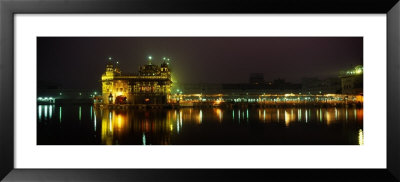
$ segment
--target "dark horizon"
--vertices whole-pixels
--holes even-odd
[[[353,66],[363,64],[363,37],[358,37],[37,37],[37,79],[40,83],[47,82],[58,84],[63,88],[96,89],[100,87],[100,79],[105,70],[108,56],[119,62],[122,73],[136,73],[140,65],[147,64],[147,56],[152,55],[154,64],[160,65],[162,57],[171,58],[172,73],[179,83],[248,83],[250,73],[263,73],[265,81],[272,81],[279,78],[294,83],[300,83],[303,77],[317,77],[321,79],[331,77],[337,77],[341,70],[349,69]]]

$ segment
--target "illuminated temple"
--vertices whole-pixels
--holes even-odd
[[[167,63],[164,61],[160,66],[151,64],[151,57],[149,57],[149,61],[147,65],[140,66],[139,72],[135,74],[123,74],[119,68],[118,63],[114,64],[110,58],[106,66],[106,70],[101,79],[102,85],[102,99],[104,104],[166,104],[170,96],[171,87],[172,83],[171,78],[171,73]]]

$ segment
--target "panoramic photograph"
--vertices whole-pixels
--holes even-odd
[[[37,145],[360,145],[364,145],[363,118],[363,37],[37,37]]]

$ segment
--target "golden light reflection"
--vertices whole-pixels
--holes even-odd
[[[286,127],[287,126],[289,126],[290,122],[290,115],[285,109],[284,114],[284,118]]]
[[[363,130],[361,129],[359,129],[358,136],[358,144],[360,145],[364,145],[364,141]]]
[[[266,110],[264,108],[263,115],[263,119],[265,123],[266,117]]]
[[[120,137],[125,133],[129,132],[128,116],[127,112],[120,112],[105,110],[106,111],[104,115],[102,114],[101,119],[102,117],[101,126],[101,135],[102,143],[107,145],[111,145],[114,144],[114,139]],[[96,112],[94,112],[95,114],[94,125],[96,131]]]
[[[291,109],[291,111],[290,120],[293,121],[295,120],[295,117],[293,109]]]
[[[257,110],[259,115],[251,118],[266,124],[273,122],[279,122],[281,119],[281,124],[287,127],[292,125],[295,126],[293,122],[318,122],[322,119],[323,123],[329,125],[345,120],[345,108],[311,109],[304,110],[295,108],[284,108],[280,109],[272,108],[259,109],[255,110],[250,109],[242,110],[232,110],[232,117],[223,116],[223,108],[198,109],[194,108],[181,108],[166,111],[156,110],[137,110],[133,111],[121,110],[115,110],[103,109],[94,111],[94,119],[91,120],[94,122],[94,130],[101,130],[101,143],[109,145],[118,143],[124,137],[132,133],[139,136],[138,143],[142,145],[142,134],[144,134],[147,146],[154,143],[168,144],[172,135],[183,133],[183,122],[189,128],[202,123],[204,117],[209,121],[217,121],[221,122],[228,119],[230,120],[236,117],[243,120],[248,120],[250,113],[256,114]],[[349,121],[354,121],[354,114],[358,115],[357,116],[357,122],[362,122],[363,113],[362,109],[357,109],[349,112]],[[363,133],[360,129],[358,137],[359,143],[363,143]],[[97,123],[98,127],[96,127],[96,119],[101,118],[101,124]],[[338,117],[340,112],[341,117]]]
[[[325,111],[326,121],[327,125],[330,125],[332,120],[331,115],[331,113],[327,110]]]
[[[356,117],[358,122],[361,122],[362,124],[363,120],[363,109],[357,109],[356,113],[357,117]]]
[[[202,122],[202,121],[203,115],[202,117],[203,113],[202,115],[202,110],[200,110],[198,118],[198,123],[201,124]]]
[[[335,106],[335,120],[338,120],[339,114],[337,108]]]
[[[322,109],[320,107],[319,112],[320,123],[321,121],[322,123],[323,114],[322,113]]]
[[[277,109],[277,120],[279,123],[279,117],[280,119],[279,114],[279,109]]]
[[[110,145],[114,144],[113,143],[113,139],[112,124],[112,113],[110,112],[107,113],[109,114],[104,114],[102,117],[101,139],[103,144]]]
[[[219,119],[220,123],[222,120],[222,110],[219,108],[215,108],[214,111]]]
[[[183,113],[181,109],[180,114],[180,124],[182,128],[183,122],[183,114],[181,113]],[[190,113],[191,113],[191,112],[190,111]]]
[[[116,116],[117,120],[116,124],[117,122],[117,126],[118,130],[121,130],[123,128],[124,124],[123,119],[121,114],[117,114]]]

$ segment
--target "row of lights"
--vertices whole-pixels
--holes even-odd
[[[167,63],[169,66],[169,63],[170,59],[166,57],[163,57],[163,60],[168,62]],[[148,56],[148,60],[151,61],[152,60],[152,56]],[[111,57],[107,57],[109,58],[107,59],[111,61],[113,58]],[[118,60],[117,62],[116,60],[116,64],[119,64]]]
[[[38,97],[38,100],[51,100],[55,98],[52,97],[47,97],[41,98],[43,97]],[[97,92],[93,92],[95,93],[89,96],[93,96],[97,95]],[[83,94],[81,92],[77,94],[81,96]],[[63,95],[61,91],[59,94],[60,96]]]
[[[43,97],[38,97],[38,100],[41,101],[47,101],[55,99],[52,97],[47,97],[41,98]]]
[[[167,61],[168,66],[169,64],[170,59],[166,57],[163,57],[163,61]],[[148,60],[151,61],[152,60],[152,56],[148,56]]]

